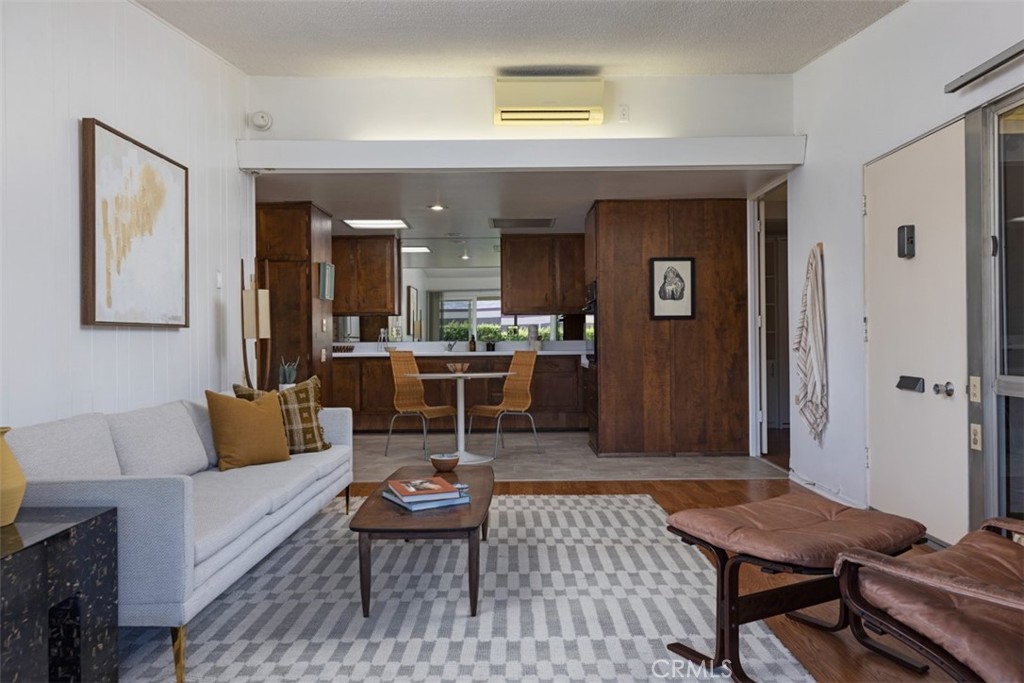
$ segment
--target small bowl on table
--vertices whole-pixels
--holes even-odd
[[[470,365],[467,361],[462,363],[447,363],[446,366],[449,372],[456,373],[463,373],[467,371]]]
[[[455,454],[436,454],[430,456],[430,461],[437,472],[449,472],[455,469],[459,462],[459,456]]]

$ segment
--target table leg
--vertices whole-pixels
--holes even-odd
[[[464,378],[458,377],[456,380],[457,406],[457,452],[461,453],[465,451],[465,405]]]
[[[480,568],[479,565],[479,546],[480,540],[479,529],[474,529],[468,534],[469,546],[469,585],[471,616],[475,617],[477,613],[478,593]]]
[[[360,583],[363,617],[369,617],[371,572],[371,558],[370,554],[371,544],[371,538],[369,533],[359,533],[359,559]]]

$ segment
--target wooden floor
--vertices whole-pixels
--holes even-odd
[[[699,481],[551,482],[496,482],[495,495],[548,494],[553,495],[620,494],[650,494],[667,513],[686,508],[725,506],[760,500],[803,489],[787,480],[705,480]],[[780,616],[768,619],[768,624],[784,644],[818,681],[842,683],[876,682],[883,683],[949,681],[948,677],[933,667],[928,674],[921,676],[910,672],[860,646],[847,631],[837,634],[823,633]],[[767,575],[745,566],[742,581],[751,590],[758,590],[798,580],[784,575]],[[819,618],[834,618],[837,612],[836,602],[807,610]],[[375,484],[352,484],[352,495],[367,495],[374,489]],[[890,639],[884,639],[890,644],[909,655],[909,651]],[[923,549],[913,549],[911,553],[928,552]]]
[[[762,458],[782,469],[788,471],[790,458],[790,428],[784,429],[768,429],[768,452]]]

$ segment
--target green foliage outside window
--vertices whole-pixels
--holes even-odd
[[[503,330],[496,324],[479,324],[476,330],[477,342],[500,341],[527,341],[527,331],[525,326]],[[457,321],[444,324],[441,329],[441,340],[446,341],[468,341],[470,335],[468,322]],[[538,331],[538,339],[547,342],[550,338],[550,327],[540,327]]]
[[[460,321],[447,323],[441,327],[441,339],[444,341],[468,341],[470,336],[469,331],[469,326],[468,322],[461,322]]]

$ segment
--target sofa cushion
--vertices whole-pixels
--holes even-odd
[[[122,474],[106,417],[99,413],[88,413],[61,420],[13,429],[5,437],[28,481],[39,479],[71,479],[87,477],[116,477]]]
[[[242,534],[262,517],[283,507],[318,479],[315,466],[293,460],[222,471],[210,470],[193,475],[196,557],[196,564],[201,563]]]
[[[322,451],[330,448],[331,444],[326,442],[318,417],[322,408],[320,379],[315,375],[300,383],[278,393],[290,453],[294,454],[298,453]],[[265,392],[236,384],[232,386],[237,397],[252,400],[266,394]]]
[[[203,445],[187,410],[181,400],[157,406],[107,415],[107,419],[122,473],[126,475],[154,476],[159,475],[189,475],[207,469],[209,465]]]
[[[288,446],[276,392],[272,392],[253,401],[246,401],[206,391],[207,400],[218,458],[218,468],[223,471],[234,468],[286,460],[289,458]]]
[[[197,432],[206,452],[208,462],[210,467],[216,467],[218,459],[210,419],[209,412],[205,404],[195,401],[187,400],[183,402],[192,420]]]
[[[326,477],[340,468],[350,469],[349,463],[352,457],[352,449],[348,446],[335,445],[325,451],[293,455],[292,460],[305,465],[313,467],[318,478]]]

